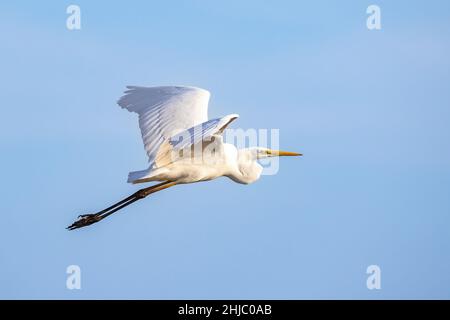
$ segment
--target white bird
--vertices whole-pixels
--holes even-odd
[[[176,185],[211,180],[219,177],[225,176],[238,183],[248,184],[258,180],[263,169],[257,160],[263,158],[278,156],[298,156],[302,154],[259,147],[240,149],[223,141],[223,133],[226,127],[239,116],[235,114],[209,120],[207,115],[210,92],[201,88],[182,86],[141,87],[134,86],[127,86],[125,93],[118,101],[118,105],[127,110],[139,114],[139,125],[144,145],[150,164],[148,169],[129,173],[127,182],[135,184],[161,180],[161,183],[140,190],[128,197],[105,209],[94,214],[83,214],[67,229],[71,230],[89,225],[99,221],[128,205],[153,193]]]

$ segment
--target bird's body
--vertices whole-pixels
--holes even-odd
[[[215,142],[215,152],[213,156],[207,151],[201,152],[200,156],[178,160],[163,167],[154,169],[147,169],[137,173],[130,173],[129,182],[136,183],[141,183],[153,181],[170,181],[182,184],[212,180],[222,176],[227,177],[236,182],[244,184],[248,184],[255,181],[259,178],[263,168],[260,164],[251,160],[252,149],[238,150],[234,145],[222,142],[224,140],[218,138]],[[132,177],[142,176],[136,180]]]
[[[208,119],[207,112],[210,93],[204,89],[183,86],[143,87],[129,86],[125,94],[118,101],[119,106],[127,110],[138,114],[141,133],[150,164],[146,170],[130,172],[127,181],[134,184],[155,181],[163,181],[161,183],[141,190],[110,207],[95,214],[84,215],[77,221],[69,227],[70,230],[86,226],[99,221],[105,217],[126,206],[153,193],[178,184],[184,184],[210,180],[224,176],[238,183],[248,184],[258,180],[263,169],[257,160],[262,158],[278,156],[292,156],[301,154],[258,147],[238,149],[233,145],[223,142],[223,132],[231,122],[238,118],[238,114],[231,114],[220,118]]]

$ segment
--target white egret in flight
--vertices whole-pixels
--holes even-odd
[[[238,149],[232,144],[224,143],[222,135],[226,127],[237,118],[238,114],[232,114],[219,118],[208,120],[207,112],[210,93],[203,89],[193,87],[179,86],[145,87],[128,86],[125,94],[118,101],[119,106],[138,114],[140,128],[144,145],[148,156],[150,165],[148,169],[129,173],[128,182],[133,184],[157,181],[161,183],[141,189],[130,196],[97,213],[81,215],[78,220],[68,227],[69,230],[80,228],[97,222],[130,204],[151,194],[176,185],[211,180],[221,176],[225,176],[238,183],[249,184],[259,179],[263,168],[257,161],[262,158],[280,156],[298,156],[302,154],[259,147],[242,149]]]

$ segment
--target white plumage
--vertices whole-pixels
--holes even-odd
[[[151,194],[168,188],[178,184],[190,183],[209,180],[226,175],[235,182],[247,184],[255,181],[261,176],[262,166],[256,161],[261,158],[277,156],[293,156],[301,154],[258,147],[238,150],[234,145],[224,143],[222,135],[225,129],[238,115],[232,114],[219,118],[208,120],[208,104],[210,95],[208,91],[199,88],[182,86],[145,87],[129,86],[118,102],[121,107],[138,114],[143,143],[149,159],[149,169],[129,173],[128,182],[133,183],[141,183],[153,181],[163,182],[140,190],[109,207],[94,214],[81,215],[68,229],[73,230],[95,223],[130,204]]]
[[[145,148],[149,158],[149,162],[153,162],[158,149],[163,141],[184,130],[191,128],[208,120],[208,103],[210,95],[208,91],[202,89],[191,87],[172,86],[158,87],[146,87],[128,86],[124,96],[119,99],[118,104],[129,111],[139,114],[139,124]]]
[[[266,148],[257,148],[237,150],[235,146],[223,142],[222,134],[227,125],[240,116],[232,114],[219,118],[208,120],[208,105],[210,94],[207,90],[195,87],[179,86],[146,87],[128,86],[124,96],[117,101],[120,106],[139,115],[139,125],[145,149],[148,155],[150,165],[148,169],[129,173],[128,182],[133,183],[139,183],[153,181],[172,181],[178,183],[188,183],[213,179],[220,176],[227,176],[236,182],[249,183],[258,179],[263,168],[256,162],[258,158],[281,155]],[[196,154],[192,152],[189,157],[180,157],[180,150],[187,151],[194,149],[201,152]]]
[[[208,141],[217,133],[230,122],[239,116],[235,114],[220,118],[208,120],[208,105],[210,94],[207,90],[194,87],[179,86],[147,87],[128,86],[124,96],[119,99],[118,104],[129,111],[139,114],[139,125],[146,152],[148,156],[150,165],[148,169],[135,172],[130,172],[128,182],[135,183],[156,180],[167,180],[161,174],[168,174],[170,169],[174,170],[173,161],[175,151],[189,148],[194,145],[203,141]]]

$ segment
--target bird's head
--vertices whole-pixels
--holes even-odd
[[[254,147],[252,148],[240,149],[238,153],[238,165],[240,174],[239,178],[234,181],[247,184],[258,180],[263,170],[263,166],[257,161],[260,159],[264,159],[273,157],[284,156],[299,156],[303,155],[299,153],[276,150],[260,147]]]
[[[266,148],[260,147],[254,147],[256,148],[251,148],[251,150],[252,154],[255,159],[262,159],[271,157],[288,156],[302,156],[302,154],[300,153],[277,150],[274,150]]]

